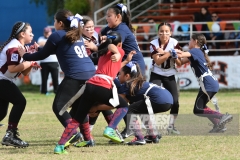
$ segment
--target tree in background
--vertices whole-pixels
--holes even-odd
[[[47,13],[49,17],[48,20],[49,23],[53,22],[53,18],[52,18],[57,11],[57,10],[62,9],[64,8],[69,10],[73,12],[73,14],[79,13],[79,14],[83,15],[87,15],[90,10],[90,4],[89,0],[30,0],[30,3],[34,3],[38,6],[39,5],[46,5],[47,9]]]

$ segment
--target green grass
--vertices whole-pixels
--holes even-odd
[[[68,149],[69,155],[57,155],[53,154],[53,150],[63,131],[63,128],[55,116],[52,110],[52,103],[55,95],[46,96],[39,93],[39,86],[20,86],[27,100],[27,106],[19,124],[20,134],[21,134],[20,138],[30,143],[29,147],[24,149],[2,146],[0,148],[0,160],[21,159],[44,159],[49,160],[68,159],[72,160],[79,159],[94,159],[98,160],[107,159],[112,160],[149,159],[153,160],[162,159],[175,159],[179,160],[192,159],[227,159],[239,159],[240,155],[239,151],[240,145],[240,139],[239,135],[231,136],[226,135],[218,136],[163,136],[159,144],[148,144],[144,146],[109,145],[108,140],[102,136],[103,131],[106,125],[104,118],[100,116],[93,130],[93,135],[97,146],[89,148],[79,148],[71,147]],[[220,91],[217,95],[222,112],[228,112],[232,114],[240,114],[239,106],[240,98],[240,91],[238,90],[230,91],[226,90],[224,91]],[[192,114],[193,105],[198,91],[182,91],[180,97],[180,115],[187,114]],[[0,135],[3,137],[6,131],[8,116],[0,123],[6,124],[0,128]],[[123,122],[120,122],[119,128],[123,129]],[[126,141],[130,141],[133,137],[126,139]],[[212,109],[213,105],[209,104]],[[181,128],[177,128],[181,131]]]

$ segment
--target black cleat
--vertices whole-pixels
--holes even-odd
[[[148,135],[144,137],[144,138],[147,144],[148,143],[159,143],[159,142],[162,137],[161,135],[156,135],[154,139],[153,136]]]
[[[67,148],[71,145],[82,140],[83,138],[82,134],[79,132],[75,133],[77,134],[72,135],[70,139],[65,143],[64,147]]]
[[[132,141],[127,143],[129,145],[145,145],[146,143],[147,142],[143,139],[144,140],[139,140],[135,137]]]
[[[131,130],[128,130],[126,127],[121,133],[122,138],[124,139],[128,137],[129,137],[135,133]]]
[[[92,139],[88,141],[82,141],[78,143],[77,143],[73,146],[78,147],[91,147],[95,146],[95,141]]]
[[[11,146],[22,148],[28,147],[30,145],[26,142],[21,140],[18,136],[20,136],[18,132],[18,131],[17,127],[16,129],[11,129],[7,130],[6,134],[3,138],[1,143],[2,145]]]

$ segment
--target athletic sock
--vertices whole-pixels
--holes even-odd
[[[135,122],[134,130],[135,136],[135,138],[136,136],[138,140],[143,140],[144,138],[144,137],[141,130],[141,126],[138,120]]]
[[[85,141],[87,141],[91,140],[90,128],[89,123],[90,122],[85,122],[87,123],[80,124],[80,130],[83,136]]]
[[[207,107],[203,109],[203,113],[207,115],[207,117],[214,118],[218,118],[219,119],[224,115],[222,114]]]
[[[128,110],[128,107],[121,107],[123,108],[119,108],[115,111],[109,124],[108,127],[110,127],[114,129],[116,129],[116,128],[118,124],[121,120],[126,114]]]
[[[59,142],[57,143],[60,145],[64,145],[70,138],[70,137],[76,133],[77,133],[77,130],[76,130],[79,126],[79,121],[78,123],[75,119],[71,119],[73,120],[69,122],[64,131]]]
[[[8,125],[8,129],[12,129],[17,128],[18,124],[18,123],[9,122]]]

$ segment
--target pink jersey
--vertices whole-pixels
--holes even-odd
[[[100,57],[98,63],[98,68],[96,72],[96,74],[101,74],[106,75],[112,78],[112,80],[116,77],[118,72],[120,71],[121,67],[121,65],[122,59],[125,53],[124,53],[123,49],[118,47],[119,53],[120,51],[121,56],[120,60],[117,62],[112,62],[110,59],[110,58],[113,54],[112,52],[108,51],[107,54]],[[91,78],[86,82],[92,84],[104,87],[109,89],[112,88],[112,84],[107,81],[101,77],[95,76]]]
[[[17,77],[21,74],[20,72],[16,73],[10,73],[8,70],[8,66],[13,65],[18,65],[18,64],[23,62],[23,60],[19,54],[18,51],[18,46],[22,46],[22,45],[17,39],[13,39],[5,46],[0,54],[0,79],[6,79],[11,81]]]

